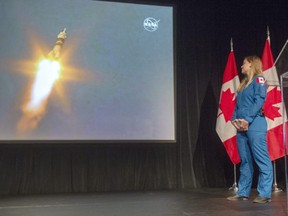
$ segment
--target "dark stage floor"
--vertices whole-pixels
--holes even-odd
[[[76,194],[40,195],[5,196],[1,196],[0,201],[0,216],[190,216],[194,215],[233,216],[243,215],[247,216],[268,215],[278,216],[287,215],[287,205],[286,192],[273,192],[272,203],[260,204],[255,204],[251,202],[256,195],[256,191],[253,191],[253,196],[247,201],[234,202],[226,200],[226,197],[234,193],[225,189],[199,189],[187,191],[168,191],[146,192],[112,193]]]

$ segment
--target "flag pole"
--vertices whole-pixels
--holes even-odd
[[[273,164],[273,171],[274,181],[272,189],[273,192],[280,192],[283,190],[279,188],[278,189],[277,183],[276,168],[276,162],[274,159]],[[270,35],[269,26],[267,26],[267,39],[269,42],[270,44]],[[274,66],[275,66],[275,62],[278,60],[276,60],[273,65]]]
[[[234,181],[233,185],[228,189],[231,190],[232,190],[236,192],[238,191],[237,182],[237,175],[236,170],[236,166],[234,163]]]
[[[275,66],[281,55],[284,50],[285,49],[288,42],[288,39],[287,39],[279,54],[276,59],[273,66]]]
[[[238,73],[234,54],[233,49],[232,37],[230,42],[231,48],[227,61],[223,75],[222,81],[222,85],[216,123],[216,131],[222,142],[228,154],[231,161],[234,165],[234,183],[230,190],[237,190],[237,186],[236,179],[237,179],[236,172],[236,164],[240,162],[240,158],[237,147],[236,138],[236,128],[232,125],[230,120],[232,117],[232,113],[228,112],[226,107],[228,106],[230,110],[235,108],[235,101],[237,90],[238,85],[239,87],[239,77]],[[233,98],[229,97],[233,94]],[[223,108],[223,103],[225,105]]]
[[[279,192],[283,191],[280,187],[279,189],[277,184],[276,169],[276,162],[274,159],[273,164],[274,177],[274,181],[272,191],[275,192]]]
[[[234,181],[233,185],[228,189],[231,190],[232,190],[236,192],[238,191],[237,182],[237,177],[236,166],[234,163]],[[231,51],[233,51],[233,40],[231,37],[230,44]]]
[[[269,41],[269,45],[271,43],[270,40],[270,35],[269,26],[267,26],[267,40]]]

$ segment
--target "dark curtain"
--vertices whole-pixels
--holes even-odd
[[[157,190],[177,187],[176,169],[177,163],[177,144],[163,144],[159,145],[155,144],[146,144],[142,146],[138,144],[131,144],[127,145],[123,144],[112,145],[110,144],[90,146],[81,146],[81,144],[74,146],[65,146],[1,146],[0,161],[0,194],[44,193],[114,191]]]
[[[221,85],[222,75],[230,49],[230,40],[233,36],[235,54],[239,69],[243,57],[252,53],[261,55],[266,37],[266,27],[270,24],[271,38],[273,32],[272,48],[276,56],[285,42],[288,34],[288,27],[284,25],[288,19],[287,14],[287,6],[276,1],[261,1],[261,7],[253,1],[248,4],[238,1],[223,1],[219,2],[210,0],[197,1],[193,0],[189,1],[164,0],[157,3],[173,3],[176,7],[175,56],[176,68],[175,74],[176,80],[176,116],[177,143],[140,143],[64,144],[0,144],[0,194],[7,194],[52,193],[74,192],[125,191],[157,190],[168,189],[184,189],[204,187],[227,187],[233,185],[233,167],[215,131],[216,118]],[[279,159],[277,166],[280,180],[284,179],[283,162]],[[149,3],[154,1],[145,1]]]

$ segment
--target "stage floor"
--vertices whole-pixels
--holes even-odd
[[[221,216],[237,216],[243,215],[247,216],[268,215],[287,216],[287,196],[286,192],[274,192],[272,198],[272,202],[264,204],[254,204],[252,201],[256,195],[256,191],[253,191],[251,198],[247,201],[243,201],[233,202],[226,199],[227,196],[233,195],[233,191],[230,191],[224,188],[220,189],[204,189],[179,191],[164,191],[142,192],[97,193],[69,194],[36,195],[0,196],[0,216],[195,216],[202,216],[206,215]]]

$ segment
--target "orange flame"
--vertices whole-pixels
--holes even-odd
[[[60,64],[58,61],[54,61],[47,59],[42,59],[39,64],[35,80],[33,86],[32,86],[29,100],[26,102],[22,108],[23,115],[18,124],[18,131],[23,132],[30,130],[36,127],[42,118],[46,111],[47,101],[51,92],[53,88],[54,83],[59,79],[60,75]]]

